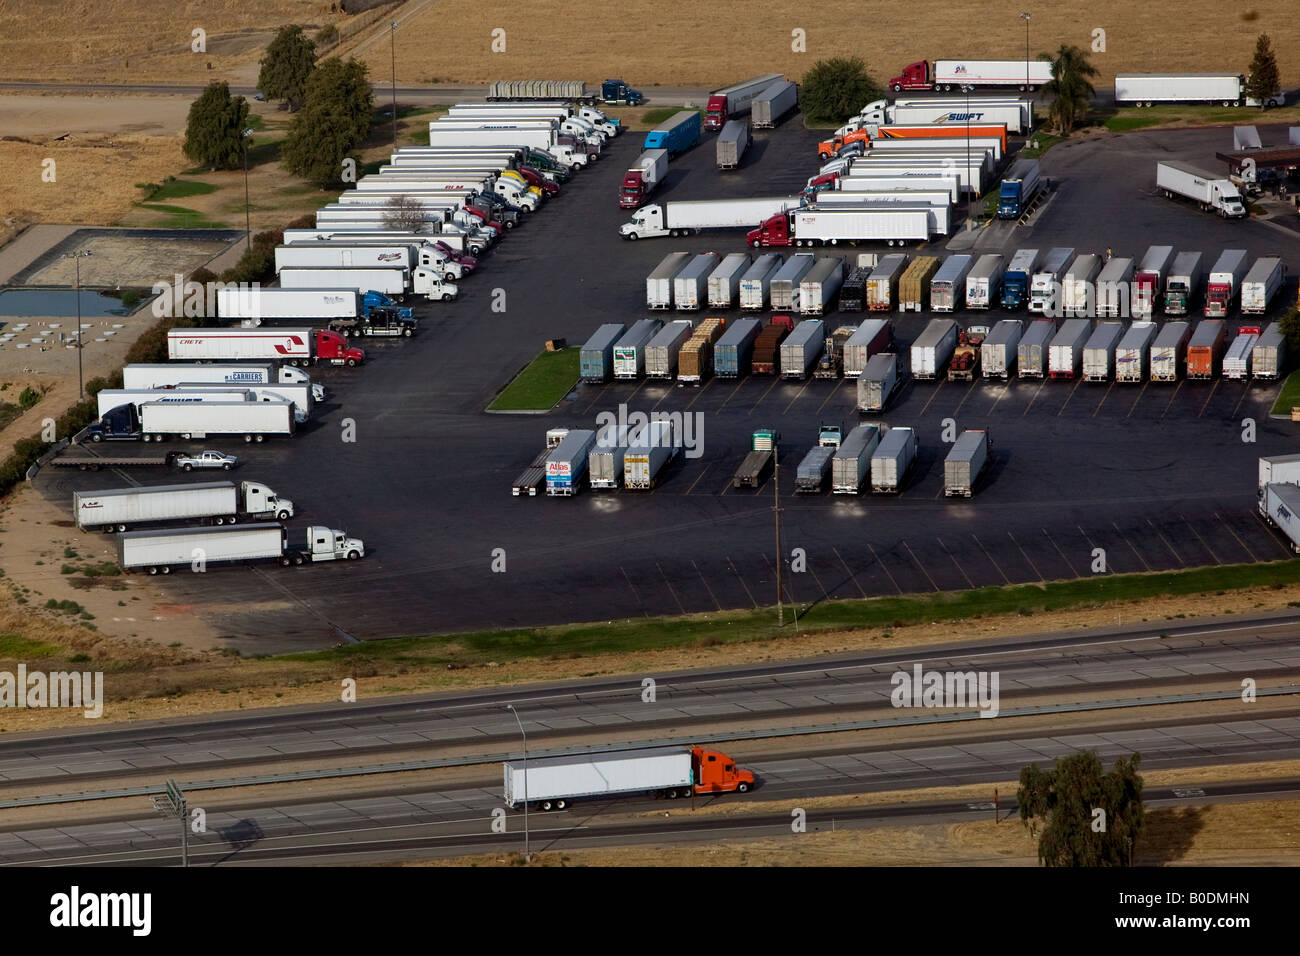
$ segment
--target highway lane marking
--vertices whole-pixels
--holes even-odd
[[[904,592],[886,566],[883,565],[870,542],[866,542],[868,548],[871,553],[873,558],[895,587],[901,596]]]
[[[709,586],[707,579],[702,573],[694,559],[690,562],[695,569],[711,598],[713,599],[718,611],[722,611],[723,609],[720,603]]]
[[[979,540],[976,534],[972,532],[972,537],[977,545],[995,568],[1004,579],[1004,582],[1009,585],[1011,582],[1009,577]]]
[[[848,574],[850,579],[860,592],[865,599],[869,595],[857,580],[856,575],[847,564],[836,547],[833,545],[831,549]]]
[[[1008,531],[1008,536],[1020,551],[1033,572],[1038,576],[1040,581],[1045,583],[1045,579],[1042,574],[1037,568],[1023,548],[1016,540],[1012,534]]]
[[[1112,526],[1141,563],[1146,571],[1151,571],[1150,567],[1140,553],[1118,527],[1116,523],[1112,521]]]
[[[1145,521],[1157,535],[1180,565],[1185,566],[1186,562],[1183,560],[1165,537],[1154,525],[1148,517]]]
[[[1179,516],[1189,527],[1194,535],[1211,556],[1217,565],[1221,565],[1222,561],[1217,556],[1213,550],[1200,534],[1193,523],[1187,519],[1185,515],[1180,514]]]
[[[966,582],[969,588],[974,589],[974,585],[954,556],[941,539],[937,537],[936,539]]]
[[[734,564],[729,554],[727,560],[728,565],[741,584],[753,604],[756,610],[759,606],[753,595],[750,591],[743,577],[739,573]]]
[[[911,558],[934,589],[937,592],[941,590],[928,573],[925,567],[916,557],[904,539],[900,539],[900,542]]]
[[[684,615],[686,614],[685,610],[666,576],[659,561],[656,561],[656,566],[660,573],[674,601],[679,608],[679,611]]]
[[[1200,410],[1197,417],[1199,418],[1203,417],[1223,378],[1220,377],[1215,379],[1211,390]]]

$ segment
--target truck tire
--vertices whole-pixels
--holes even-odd
[[[411,337],[413,333],[412,329],[409,327],[404,328],[402,333],[403,337]]]
[[[164,564],[160,569],[161,574],[165,575],[169,575],[171,572],[171,567]]]
[[[355,367],[357,363],[356,359],[350,358],[346,360],[346,365],[349,367]]]
[[[261,434],[257,434],[254,439],[256,443],[262,443],[265,436]]]
[[[626,234],[625,238],[630,241],[634,241],[638,239],[638,235],[634,232]]]
[[[231,462],[227,462],[222,464],[222,470],[228,471],[232,470],[233,466]]]
[[[100,433],[96,433],[92,435],[91,441],[97,443],[102,442],[103,437]]]
[[[253,440],[253,436],[250,434],[246,434],[243,439],[246,444],[251,444]]]
[[[147,567],[147,575],[154,576],[158,574],[158,568],[154,566]]]
[[[277,520],[284,521],[288,520],[290,516],[289,512],[283,509],[276,514]]]
[[[897,93],[902,91],[902,87],[901,83],[893,83],[892,86],[892,90]]]
[[[567,800],[562,799],[558,799],[555,803],[556,810],[565,810],[568,805]]]
[[[187,472],[193,472],[193,464],[186,462],[182,467],[182,471]]]
[[[742,782],[738,784],[736,789],[738,793],[743,793],[748,792],[749,786],[747,782]]]
[[[553,805],[550,800],[545,800],[540,803],[540,809],[544,812],[548,812],[552,809]]]
[[[360,555],[356,550],[352,550],[347,553],[347,560],[355,560],[359,559]]]
[[[280,556],[279,562],[282,567],[289,567],[291,564],[291,559],[287,556]]]
[[[300,552],[292,557],[292,563],[296,566],[300,566],[304,564],[305,560],[304,556]]]

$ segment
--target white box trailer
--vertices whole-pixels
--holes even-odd
[[[720,264],[721,256],[717,253],[710,252],[699,254],[693,257],[684,268],[673,277],[673,305],[678,310],[699,310],[707,301],[708,276]]]
[[[1084,346],[1092,333],[1093,320],[1089,318],[1074,318],[1065,320],[1050,342],[1048,348],[1048,375],[1054,379],[1071,379],[1079,376],[1082,366]]]
[[[233,386],[219,385],[212,389],[199,390],[174,388],[154,389],[102,389],[96,396],[98,417],[103,418],[106,413],[115,408],[129,404],[135,407],[138,412],[141,405],[152,402],[174,404],[197,404],[217,402],[240,402],[253,400],[253,395],[248,386]]]
[[[1096,296],[1095,281],[1103,268],[1104,260],[1100,255],[1086,254],[1077,257],[1066,273],[1061,285],[1061,304],[1065,316],[1092,316],[1095,312]]]
[[[123,369],[123,387],[127,389],[153,389],[173,387],[183,382],[219,384],[242,387],[273,384],[278,382],[312,384],[309,377],[302,370],[269,362],[224,363],[218,364],[198,362],[144,363],[126,365]],[[313,393],[319,400],[323,399],[323,389],[316,388]]]
[[[1269,483],[1265,488],[1263,503],[1264,513],[1269,522],[1283,532],[1292,551],[1300,554],[1300,486],[1289,484]]]
[[[127,532],[116,537],[118,563],[125,570],[148,569],[150,573],[169,573],[172,568],[188,566],[197,569],[221,564],[281,560],[286,552],[286,529],[278,524],[237,524],[232,526],[200,528],[180,528]]]
[[[991,442],[987,430],[966,430],[959,437],[946,457],[944,464],[944,495],[948,497],[957,496],[971,497],[979,479],[990,459]]]
[[[1137,383],[1143,381],[1149,364],[1150,346],[1157,333],[1157,326],[1154,321],[1134,321],[1119,341],[1115,355],[1115,378],[1116,382]]]
[[[1096,312],[1098,316],[1117,317],[1125,317],[1129,316],[1130,294],[1136,267],[1134,259],[1126,257],[1113,257],[1107,261],[1098,276],[1096,284]]]
[[[817,244],[835,245],[865,241],[882,241],[891,246],[916,241],[927,241],[933,233],[934,210],[930,208],[910,208],[897,203],[883,206],[821,208],[816,206],[808,207],[790,213],[795,246],[806,246]]]
[[[978,159],[989,173],[996,168],[1003,158],[1003,141],[1000,137],[972,136],[969,141],[969,152],[965,137],[944,137],[932,138],[914,137],[894,139],[882,138],[872,139],[869,152],[874,155],[892,156],[898,154],[913,156],[922,156],[932,153],[941,153],[964,162],[968,156],[973,160]]]
[[[1133,291],[1130,297],[1130,307],[1133,316],[1137,318],[1149,318],[1154,314],[1157,302],[1164,291],[1165,279],[1174,257],[1173,246],[1167,245],[1150,246],[1137,265],[1133,279]]]
[[[1300,485],[1300,453],[1276,456],[1260,457],[1258,461],[1258,474],[1257,495],[1262,513],[1264,492],[1267,485],[1272,483],[1283,484]]]
[[[958,202],[961,191],[960,177],[935,174],[923,176],[845,176],[840,178],[835,187],[835,191],[845,195],[857,192],[870,193],[905,191],[931,194],[938,192],[948,193],[949,204]]]
[[[739,167],[752,140],[748,122],[741,120],[729,120],[720,132],[715,144],[716,164],[719,170],[733,170]]]
[[[588,454],[587,474],[590,487],[594,489],[612,489],[618,487],[623,475],[624,467],[624,458],[630,438],[634,430],[634,426],[610,422],[600,429],[593,445]]]
[[[644,319],[636,322],[614,345],[613,358],[614,379],[637,379],[645,370],[645,348],[663,326],[659,319]]]
[[[149,402],[139,407],[143,439],[159,441],[170,438],[195,439],[217,436],[242,436],[245,442],[259,442],[268,437],[293,435],[295,427],[294,405],[290,402],[205,402],[197,404],[170,404],[163,402]]]
[[[818,258],[814,266],[800,281],[799,302],[799,313],[806,315],[820,315],[829,310],[830,306],[843,283],[845,275],[845,264],[842,259],[834,257]]]
[[[861,424],[850,433],[836,450],[832,458],[832,494],[860,494],[864,480],[870,473],[871,457],[881,441],[881,428],[873,424]]]
[[[1046,376],[1050,343],[1057,331],[1055,322],[1051,319],[1041,319],[1029,323],[1017,346],[1017,376],[1022,379],[1042,379]]]
[[[536,758],[504,763],[504,802],[511,808],[522,806],[524,802],[541,807],[564,809],[570,800],[586,797],[610,796],[631,793],[671,791],[688,795],[694,785],[691,749],[682,748],[655,748],[583,755]]]
[[[948,91],[966,86],[996,86],[1023,89],[1028,81],[1031,90],[1044,85],[1052,80],[1051,66],[1050,62],[1021,59],[1013,60],[935,60],[934,65],[934,86]]]
[[[1254,347],[1259,337],[1258,333],[1242,331],[1235,337],[1224,354],[1222,366],[1222,375],[1224,379],[1235,380],[1246,380],[1250,375],[1250,362]]]
[[[1262,332],[1253,349],[1251,359],[1251,377],[1258,380],[1274,380],[1278,378],[1281,370],[1284,366],[1286,340],[1281,331],[1279,323],[1275,322],[1267,326]]]
[[[678,319],[667,323],[645,347],[645,374],[647,378],[671,379],[676,375],[679,355],[682,345],[689,339],[694,327],[689,320]]]
[[[889,254],[880,258],[867,277],[864,286],[865,306],[868,311],[889,311],[893,306],[898,293],[899,284],[908,267],[909,257],[905,254]],[[916,310],[920,311],[919,301]],[[923,299],[925,290],[921,289]]]
[[[228,319],[297,319],[325,320],[337,318],[356,318],[360,312],[360,297],[355,289],[319,285],[313,288],[220,288],[217,293],[218,316]]]
[[[893,327],[890,319],[869,319],[863,321],[843,345],[843,370],[846,378],[856,378],[862,374],[872,357],[890,348],[892,341]]]
[[[1098,323],[1083,347],[1082,377],[1087,382],[1103,382],[1108,381],[1115,363],[1117,347],[1124,333],[1124,323],[1116,321]]]
[[[905,204],[911,206],[938,206],[946,208],[953,204],[947,189],[929,190],[904,187],[872,190],[822,190],[815,195],[815,204],[822,206],[880,205],[891,202]]]
[[[265,384],[250,384],[241,386],[243,398],[229,397],[218,399],[229,401],[247,400],[263,402],[273,402],[290,401],[295,407],[295,418],[300,424],[308,421],[314,409],[314,392],[310,383],[290,382],[273,382]],[[182,382],[172,389],[173,393],[184,391],[192,394],[230,396],[230,386],[222,383],[192,382]],[[167,392],[163,392],[163,398],[159,399],[165,401]]]
[[[1030,313],[1047,314],[1055,314],[1060,306],[1060,293],[1065,277],[1075,260],[1075,249],[1070,247],[1053,247],[1047,254],[1041,266],[1034,273],[1031,280],[1029,307]]]
[[[639,427],[630,440],[624,459],[624,487],[631,490],[649,490],[655,487],[661,471],[681,450],[681,438],[671,420],[660,419],[650,421]]]
[[[1225,177],[1219,177],[1184,163],[1172,161],[1157,162],[1156,175],[1157,188],[1170,198],[1177,196],[1190,200],[1206,211],[1215,211],[1223,218],[1242,218],[1248,213],[1238,187]]]
[[[672,308],[673,298],[673,280],[694,258],[693,254],[688,252],[675,252],[667,255],[646,279],[646,296],[647,308],[654,310],[666,310]]]
[[[954,320],[937,318],[931,320],[911,346],[911,369],[913,377],[919,380],[932,380],[937,378],[953,355],[958,340],[958,326]]]
[[[879,413],[885,410],[902,381],[898,366],[897,355],[889,352],[881,352],[871,357],[857,378],[857,410],[863,413]]]
[[[966,278],[965,300],[968,309],[990,309],[997,299],[1006,262],[1003,256],[995,254],[984,254],[978,259]]]
[[[644,206],[634,213],[631,221],[620,226],[620,235],[625,239],[688,235],[715,228],[752,228],[773,216],[799,206],[802,201],[800,196],[768,197],[666,202]]]
[[[780,80],[765,88],[751,103],[751,120],[754,128],[773,128],[780,119],[797,106],[797,84],[787,80]]]
[[[952,312],[964,305],[965,301],[967,279],[975,262],[974,256],[965,254],[957,254],[948,257],[930,280],[930,306],[932,312]]]
[[[982,189],[986,178],[985,159],[972,156],[970,163],[963,157],[955,161],[948,157],[933,156],[917,158],[882,153],[869,154],[854,162],[848,174],[840,177],[839,188],[845,189],[844,180],[854,179],[896,177],[931,178],[938,176],[958,178],[961,192],[968,195]]]
[[[99,530],[124,532],[138,525],[187,520],[212,520],[216,525],[234,524],[241,518],[288,520],[294,513],[294,504],[259,482],[214,481],[80,492],[73,493],[73,509],[78,528],[82,530]]]
[[[374,291],[393,296],[403,296],[409,289],[411,272],[407,269],[361,268],[316,269],[311,268],[285,268],[279,274],[279,280],[283,289],[315,289],[330,287],[354,290],[361,293]]]
[[[888,429],[872,455],[870,464],[871,488],[872,493],[897,493],[902,491],[906,477],[917,456],[918,442],[915,430],[910,427],[896,427]]]
[[[752,266],[750,254],[737,252],[726,255],[708,277],[708,304],[710,308],[728,309],[738,304],[740,288],[742,278]]]
[[[1215,103],[1225,106],[1240,105],[1244,81],[1239,73],[1212,73],[1142,74],[1128,73],[1115,76],[1115,101],[1117,105],[1149,106],[1165,103]]]
[[[770,282],[783,266],[785,259],[778,253],[766,253],[757,256],[752,264],[741,277],[739,306],[744,311],[760,311],[765,309],[769,300]]]
[[[356,245],[330,241],[290,244],[278,246],[275,251],[275,267],[277,272],[284,268],[357,268],[412,269],[417,259],[413,246],[405,244],[385,245]]]
[[[964,97],[960,99],[952,98],[927,102],[898,100],[894,105],[869,110],[859,116],[864,124],[941,125],[964,125],[968,117],[972,125],[1005,124],[1008,133],[1019,134],[1025,131],[1028,121],[1026,101],[1006,100],[998,102],[972,100],[968,108]]]
[[[770,279],[769,290],[772,310],[791,312],[798,309],[801,284],[804,276],[808,274],[816,263],[815,257],[810,253],[798,253],[791,256]]]
[[[794,330],[779,344],[780,374],[782,378],[804,380],[820,357],[825,345],[825,322],[819,319],[806,319],[796,324]]]
[[[545,462],[547,496],[572,496],[579,493],[588,462],[589,453],[594,444],[596,436],[594,430],[582,429],[570,429],[555,448],[550,451]]]
[[[1012,319],[1004,319],[997,322],[981,344],[980,349],[980,366],[982,376],[986,379],[1008,380],[1012,371],[1016,367],[1017,351],[1023,332],[1023,326],[1020,320]]]
[[[1265,314],[1273,297],[1282,286],[1287,274],[1285,263],[1279,257],[1262,257],[1256,261],[1242,283],[1240,309],[1243,314]]]

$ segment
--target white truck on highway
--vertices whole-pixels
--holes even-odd
[[[151,575],[168,574],[174,569],[189,567],[192,571],[202,572],[214,565],[256,563],[274,561],[286,567],[311,562],[360,559],[365,554],[363,541],[349,537],[343,531],[322,526],[312,526],[307,529],[305,549],[292,549],[287,542],[287,529],[281,524],[236,524],[219,527],[179,528],[127,532],[116,536],[118,564],[126,571],[144,571]]]
[[[731,199],[669,202],[644,206],[635,213],[630,221],[620,226],[620,235],[627,240],[654,237],[688,235],[715,228],[751,228],[768,218],[799,206],[801,202],[800,196],[786,196],[745,199]]]
[[[80,492],[73,492],[73,509],[78,528],[85,531],[125,532],[139,525],[191,520],[220,525],[237,523],[241,518],[287,520],[294,515],[294,503],[260,482],[242,481],[238,485],[228,480]]]

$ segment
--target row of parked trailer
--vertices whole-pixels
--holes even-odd
[[[536,496],[540,490],[549,496],[574,496],[584,488],[650,490],[656,486],[665,468],[682,453],[684,445],[680,421],[667,416],[659,417],[650,416],[639,422],[608,422],[593,429],[560,427],[547,429],[544,448],[512,485],[513,496]]]
[[[796,494],[819,494],[830,488],[832,495],[858,495],[865,489],[874,494],[897,494],[903,491],[918,458],[919,442],[915,428],[880,424],[860,424],[845,437],[840,427],[821,425],[817,443],[804,455],[796,468],[795,489]],[[992,441],[988,429],[965,430],[949,450],[944,461],[944,495],[950,497],[971,497],[991,460]],[[737,474],[737,478],[750,473],[745,463]]]

